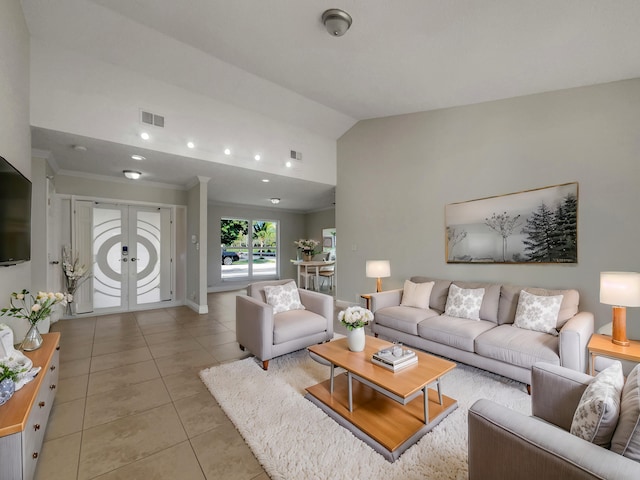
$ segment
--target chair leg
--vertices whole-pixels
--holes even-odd
[[[268,370],[269,360],[265,360],[261,363],[263,363],[263,370]]]

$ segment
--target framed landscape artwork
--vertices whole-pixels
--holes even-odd
[[[578,182],[452,204],[445,205],[446,247],[446,259],[448,263],[577,263]]]

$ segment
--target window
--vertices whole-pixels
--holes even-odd
[[[221,218],[221,279],[230,281],[277,278],[278,270],[278,226],[277,222],[263,219],[257,220],[230,218]]]

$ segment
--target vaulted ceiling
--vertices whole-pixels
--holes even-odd
[[[631,78],[640,77],[640,3],[636,0],[433,0],[310,2],[295,0],[184,0],[21,0],[31,38],[109,62],[161,80],[312,133],[334,142],[358,120],[443,108]],[[119,145],[100,144],[100,154],[86,155],[81,165],[63,150],[73,133],[34,129],[33,147],[52,151],[63,171],[93,170],[96,174],[111,175],[98,167]],[[300,200],[287,207],[305,212],[331,204],[334,185],[305,178],[288,180],[284,172],[280,196],[290,195]],[[249,186],[260,171],[238,167],[232,178],[247,178],[246,192],[230,189],[211,200],[230,203],[261,204],[267,192],[253,196]],[[353,17],[353,27],[342,37],[330,37],[320,21],[323,10],[337,7],[344,9]],[[231,170],[198,158],[179,158],[182,165],[187,161],[199,175],[231,175]],[[216,65],[216,78],[194,69],[189,75],[179,74],[182,58],[202,59],[202,65]],[[173,160],[166,158],[164,175],[159,172],[155,181],[180,184],[184,179],[166,167]],[[158,49],[158,37],[173,42],[171,51]]]

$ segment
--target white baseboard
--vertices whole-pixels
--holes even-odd
[[[208,304],[200,305],[188,299],[185,302],[186,306],[187,306],[199,314],[207,314],[208,312]]]

